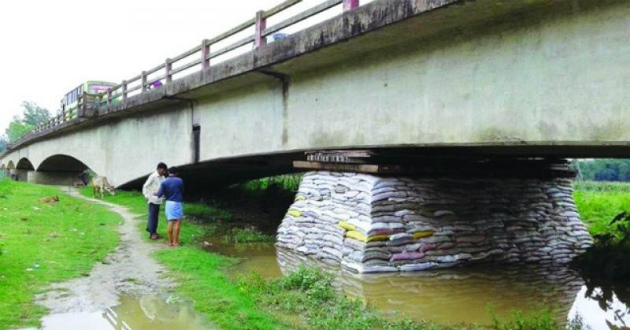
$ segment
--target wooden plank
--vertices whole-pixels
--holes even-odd
[[[267,36],[278,31],[297,23],[320,13],[342,3],[344,0],[328,0],[297,15],[283,21],[273,26],[268,28],[263,31],[263,35]]]
[[[211,52],[209,57],[210,59],[215,58],[226,53],[243,46],[249,43],[254,42],[255,38],[253,35],[252,35],[237,42],[231,45],[219,50],[215,52]]]
[[[346,172],[368,173],[373,174],[379,174],[379,165],[363,164],[355,164],[333,163],[328,163],[305,161],[293,161],[293,167],[298,169],[319,170],[331,171]]]
[[[264,17],[267,18],[276,14],[297,4],[303,1],[301,0],[287,0],[268,10],[264,11]]]

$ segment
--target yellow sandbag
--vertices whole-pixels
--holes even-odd
[[[421,232],[417,232],[413,233],[413,237],[416,239],[428,237],[433,236],[434,232],[435,231],[419,231]]]
[[[294,217],[301,217],[301,212],[297,210],[293,209],[292,209],[288,211],[288,214]]]
[[[372,235],[374,236],[369,236],[367,239],[368,242],[376,241],[380,241],[389,240],[389,236],[391,235]]]
[[[366,242],[367,241],[367,237],[363,234],[357,231],[352,230],[347,232],[346,233],[346,237],[355,239],[362,242]]]
[[[306,197],[302,195],[297,195],[294,201],[302,201],[306,200]]]
[[[339,224],[340,227],[347,230],[352,231],[356,230],[356,226],[353,225],[348,223],[347,221],[341,221]]]

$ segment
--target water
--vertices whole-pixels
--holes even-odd
[[[630,329],[630,286],[588,289],[581,277],[573,271],[565,267],[484,267],[397,274],[360,275],[341,270],[338,266],[326,265],[287,250],[277,249],[269,244],[241,245],[227,245],[216,239],[210,239],[209,251],[244,259],[234,270],[235,275],[258,271],[264,278],[275,278],[295,270],[302,264],[323,268],[334,275],[336,287],[347,295],[359,299],[381,311],[385,316],[395,318],[407,317],[418,320],[423,319],[445,324],[464,323],[489,324],[492,319],[489,308],[500,318],[508,316],[515,310],[528,311],[539,311],[542,307],[549,308],[554,318],[560,322],[572,319],[579,314],[583,321],[594,330],[605,329]]]
[[[160,296],[146,296],[140,297],[122,296],[120,305],[103,311],[92,313],[80,313],[52,314],[42,319],[42,330],[143,330],[147,329],[158,330],[209,330],[214,328],[205,321],[204,317],[196,313],[189,304],[178,302],[169,303]]]

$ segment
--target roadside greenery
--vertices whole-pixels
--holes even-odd
[[[3,253],[0,257],[0,329],[17,328],[38,325],[41,317],[47,311],[42,307],[35,305],[35,296],[48,288],[51,283],[63,281],[89,273],[94,264],[103,260],[118,245],[119,237],[116,228],[121,220],[119,216],[98,205],[93,205],[65,195],[58,188],[39,186],[0,179],[0,245],[4,246]],[[59,202],[47,202],[43,199],[58,195]]]

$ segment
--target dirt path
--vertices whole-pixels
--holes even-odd
[[[149,256],[152,252],[163,247],[157,244],[150,244],[142,240],[140,232],[137,227],[138,221],[145,221],[130,213],[126,208],[109,203],[81,196],[77,190],[64,187],[63,191],[74,197],[105,206],[122,216],[125,221],[118,228],[121,235],[121,242],[116,251],[108,256],[105,262],[97,264],[92,270],[89,276],[53,285],[50,291],[37,297],[38,303],[50,309],[51,314],[66,313],[83,313],[100,311],[119,304],[119,295],[125,294],[140,295],[151,293],[162,292],[174,283],[164,276],[166,270]]]

